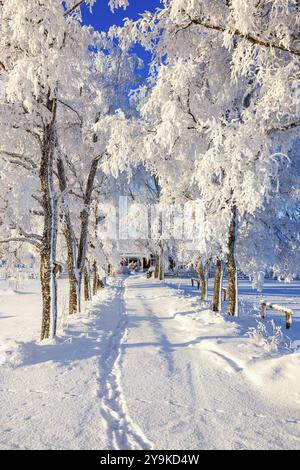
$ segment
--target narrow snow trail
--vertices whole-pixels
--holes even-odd
[[[101,291],[96,301],[82,314],[69,317],[62,334],[54,343],[39,343],[29,338],[30,330],[25,323],[32,321],[37,331],[37,323],[31,316],[39,314],[38,301],[34,292],[22,297],[29,299],[22,309],[18,293],[11,294],[17,298],[9,302],[10,310],[4,309],[3,323],[10,322],[7,336],[5,328],[0,331],[0,449],[185,449],[300,448],[300,389],[299,385],[300,353],[274,356],[265,353],[254,340],[244,336],[237,321],[213,313],[200,301],[169,285],[135,275],[130,277],[110,279],[110,286]],[[12,334],[15,330],[19,335],[13,340]],[[24,328],[18,328],[19,322]]]
[[[145,449],[150,448],[151,445],[145,437],[140,429],[132,422],[127,409],[120,382],[121,378],[120,371],[120,367],[122,358],[121,349],[121,343],[126,342],[127,331],[126,327],[127,323],[127,317],[124,304],[124,289],[122,280],[117,281],[115,301],[111,305],[111,313],[115,318],[115,323],[112,328],[112,332],[109,338],[109,342],[104,360],[99,364],[100,370],[98,379],[100,384],[99,393],[101,400],[100,408],[102,416],[106,425],[107,442],[105,448],[110,449],[119,450],[124,449],[128,450]]]
[[[141,276],[132,276],[125,281],[125,305],[127,316],[127,333],[121,344],[121,352],[118,388],[122,390],[122,395],[126,402],[127,413],[156,449],[204,449],[300,448],[300,390],[289,397],[289,390],[283,388],[277,398],[259,385],[254,372],[256,363],[263,358],[261,350],[251,339],[239,336],[239,328],[237,324],[211,312],[194,298],[183,296],[180,291],[153,280],[147,280]],[[291,358],[300,365],[298,353]]]
[[[69,324],[65,326],[63,335],[53,344],[20,341],[10,349],[10,342],[4,341],[6,361],[1,365],[0,382],[0,449],[103,449],[118,446],[118,442],[127,443],[122,438],[122,433],[131,438],[128,447],[134,444],[134,434],[125,418],[117,393],[117,385],[113,370],[119,354],[119,344],[125,330],[123,304],[123,279],[116,279],[111,286],[100,292],[98,299],[89,308],[87,312],[70,318]]]
[[[127,327],[127,318],[124,302],[124,278],[110,279],[110,286],[101,291],[97,300],[80,315],[69,317],[62,334],[55,342],[37,343],[34,339],[28,340],[29,327],[26,331],[26,341],[22,341],[22,333],[17,342],[3,336],[1,340],[0,395],[0,449],[146,449],[152,446],[140,429],[132,421],[128,412],[120,383],[121,347],[122,342],[126,341]],[[27,320],[21,316],[25,325]]]

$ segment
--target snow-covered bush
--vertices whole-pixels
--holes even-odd
[[[280,346],[286,347],[284,340],[284,336],[282,330],[280,326],[276,326],[274,320],[272,319],[264,323],[259,320],[256,321],[257,323],[256,327],[250,327],[248,333],[249,337],[259,344],[266,352],[277,352]]]

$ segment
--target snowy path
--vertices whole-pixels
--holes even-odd
[[[29,303],[23,311],[21,304],[11,299],[8,316],[5,307],[2,326],[9,325],[9,339],[4,330],[0,330],[0,418],[0,449],[183,449],[300,448],[300,389],[299,384],[300,354],[272,356],[265,353],[253,340],[246,337],[238,322],[213,313],[195,297],[190,296],[173,286],[135,275],[128,278],[111,280],[111,286],[103,290],[86,313],[72,317],[55,344],[40,344],[28,339],[30,328],[24,329],[24,341],[17,323],[22,315],[21,325],[31,321],[30,306],[34,297],[28,294]],[[11,339],[14,331],[19,331],[17,347]]]
[[[38,344],[34,341],[30,342],[20,342],[17,348],[12,347],[10,342],[4,341],[6,361],[1,368],[0,381],[0,448],[7,449],[19,448],[24,449],[93,449],[106,448],[117,445],[123,431],[126,436],[130,434],[129,424],[125,421],[120,428],[116,424],[124,416],[117,396],[112,396],[111,389],[116,390],[115,378],[112,371],[118,356],[119,343],[123,334],[124,318],[122,307],[123,291],[123,280],[119,279],[110,287],[102,291],[88,313],[74,316],[65,330],[64,335],[57,340],[57,344]]]
[[[112,313],[118,321],[112,329],[113,333],[110,337],[105,360],[100,365],[100,370],[99,381],[100,385],[99,394],[101,398],[101,414],[104,419],[106,429],[107,441],[105,448],[118,450],[125,449],[133,450],[142,448],[145,449],[149,448],[149,444],[142,432],[131,420],[126,407],[126,401],[122,391],[121,384],[120,366],[122,358],[121,349],[121,344],[126,341],[127,329],[126,330],[127,320],[123,298],[124,294],[121,280],[117,291]]]
[[[228,449],[257,448],[300,448],[300,388],[287,389],[287,385],[276,381],[284,376],[287,363],[280,367],[280,359],[273,364],[272,359],[264,360],[261,350],[250,339],[239,336],[239,326],[233,321],[227,321],[202,307],[196,299],[183,296],[175,289],[137,276],[126,279],[125,303],[128,317],[126,342],[122,343],[122,358],[121,365],[123,393],[126,397],[128,411],[133,421],[138,424],[155,449],[175,449],[224,448]],[[294,365],[299,377],[300,366],[299,353],[289,359]],[[267,389],[260,385],[261,373],[265,376]],[[269,389],[274,383],[276,395]],[[268,383],[268,374],[272,377]]]

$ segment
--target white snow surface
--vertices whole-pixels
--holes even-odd
[[[211,312],[209,304],[201,302],[195,289],[190,288],[188,280],[168,279],[164,282],[148,280],[142,275],[115,278],[82,313],[71,318],[66,316],[67,280],[60,280],[60,308],[59,337],[53,342],[37,343],[40,320],[40,298],[37,281],[29,281],[21,292],[7,291],[0,282],[0,449],[300,449],[300,353],[290,351],[290,340],[300,339],[299,322],[299,283],[287,286],[272,282],[262,295],[254,295],[245,280],[241,290],[243,303],[242,313],[239,319]],[[254,307],[262,296],[269,301],[284,302],[296,311],[292,330],[280,338],[274,329],[271,319],[275,319],[275,325],[283,325],[283,319],[274,312],[268,313],[263,331]]]

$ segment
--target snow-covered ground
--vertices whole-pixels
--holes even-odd
[[[267,309],[267,319],[273,319],[276,325],[281,327],[284,334],[287,334],[292,341],[300,338],[300,281],[293,281],[289,283],[280,282],[275,280],[265,280],[262,292],[253,289],[249,280],[239,280],[239,324],[247,329],[252,326],[255,326],[260,315],[260,301],[265,300],[292,309],[294,314],[293,317],[292,328],[288,331],[285,330],[285,318],[284,314]],[[166,279],[166,283],[180,291],[186,295],[198,298],[199,295],[196,288],[191,287],[191,280],[187,278],[172,278]],[[211,300],[213,291],[213,279],[210,279],[208,285],[208,299]],[[229,302],[223,302],[222,309],[225,313]],[[223,282],[223,287],[227,288],[227,278]]]
[[[252,293],[249,283],[242,281],[241,290],[242,308],[240,317],[236,319],[213,313],[208,304],[200,301],[197,292],[187,279],[167,279],[165,283],[147,279],[139,274],[128,277],[112,279],[109,287],[101,291],[97,299],[86,307],[86,312],[70,319],[64,313],[67,306],[67,280],[60,281],[60,334],[55,343],[37,343],[40,321],[40,300],[37,281],[28,281],[22,292],[13,292],[0,284],[0,448],[53,449],[213,449],[300,448],[300,353],[289,350],[292,340],[300,339],[300,283],[284,284],[269,281],[263,294]],[[284,325],[282,317],[270,312],[262,327],[256,308],[261,296],[268,300],[291,305],[296,313],[292,329],[280,336],[275,325]]]

